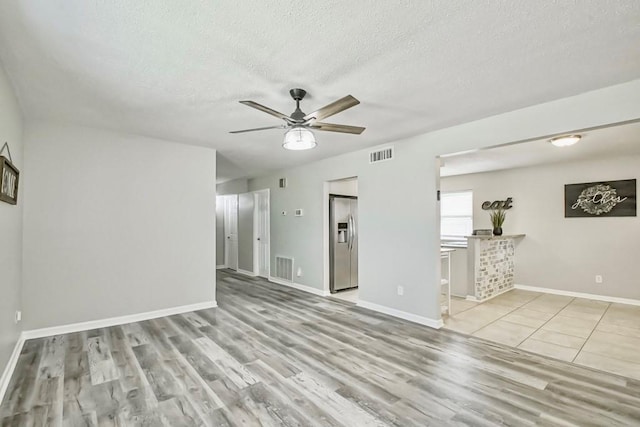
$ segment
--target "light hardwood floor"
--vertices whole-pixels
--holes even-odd
[[[109,328],[27,341],[0,410],[0,426],[78,425],[219,426],[249,425],[334,426],[407,426],[578,425],[627,426],[640,424],[640,381],[593,370],[445,330],[435,330],[355,307],[351,304],[224,272],[218,272],[218,308]]]

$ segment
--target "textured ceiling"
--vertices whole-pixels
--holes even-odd
[[[580,142],[572,146],[559,148],[552,145],[548,138],[515,144],[506,145],[464,153],[444,156],[440,173],[442,177],[541,165],[545,164],[569,162],[585,160],[598,160],[628,156],[640,156],[640,122],[633,123],[579,132],[583,137]]]
[[[640,74],[640,0],[479,1],[473,0],[437,1],[269,1],[15,0],[0,2],[0,58],[15,88],[26,117],[99,127],[217,148],[225,161],[221,180],[300,164],[392,140],[639,78]],[[281,124],[279,120],[237,103],[238,99],[252,99],[289,115],[294,106],[287,89],[300,86],[310,92],[301,107],[307,113],[350,93],[363,103],[325,121],[367,127],[361,136],[317,132],[318,148],[307,152],[289,152],[281,149],[282,130],[230,135],[230,130]]]

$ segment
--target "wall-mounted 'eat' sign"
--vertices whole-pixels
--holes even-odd
[[[482,203],[482,209],[485,210],[489,210],[502,209],[506,210],[512,208],[513,206],[512,207],[513,198],[509,196],[506,200],[502,201],[497,201],[489,202],[491,201],[486,201]]]

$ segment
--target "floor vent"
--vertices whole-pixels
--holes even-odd
[[[393,159],[394,155],[394,147],[388,147],[379,150],[373,151],[369,153],[369,163],[371,164],[389,160]]]
[[[294,260],[291,258],[276,256],[276,262],[275,277],[284,281],[293,282],[293,278]]]

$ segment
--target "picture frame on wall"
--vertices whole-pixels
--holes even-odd
[[[19,170],[12,164],[10,160],[3,156],[0,156],[0,201],[13,205],[17,205],[19,182]]]
[[[576,217],[633,217],[637,216],[636,207],[636,179],[596,182],[576,184],[569,184],[565,185],[565,218]]]

